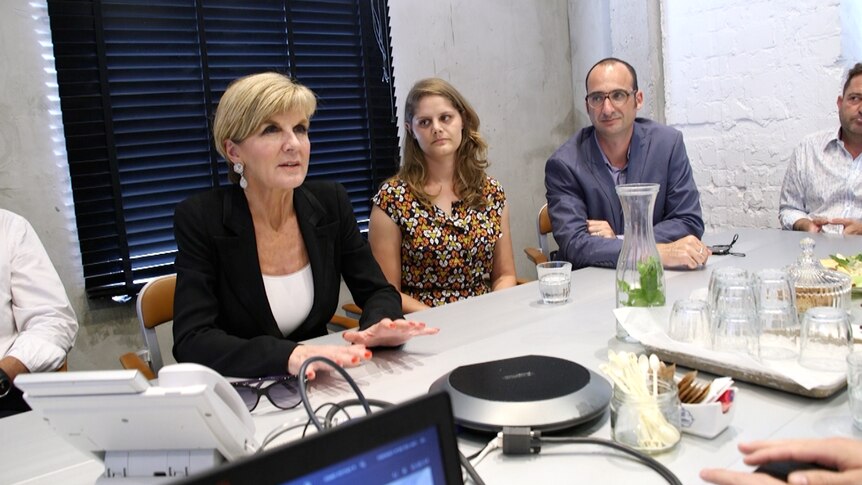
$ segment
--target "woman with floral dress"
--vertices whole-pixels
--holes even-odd
[[[515,269],[509,224],[509,212],[502,186],[485,172],[487,145],[479,133],[479,118],[471,106],[457,90],[444,80],[433,78],[416,82],[407,97],[405,115],[406,140],[402,165],[398,174],[383,184],[375,198],[370,219],[369,238],[373,253],[389,282],[401,292],[403,311],[408,313],[509,287],[516,285]]]

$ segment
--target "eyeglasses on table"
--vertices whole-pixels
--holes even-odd
[[[734,245],[737,241],[739,237],[738,233],[733,235],[732,241],[728,244],[721,244],[713,245],[709,247],[713,255],[730,255],[734,256],[745,257],[745,253],[735,252],[731,251]]]
[[[297,377],[290,375],[282,375],[237,381],[230,383],[239,394],[249,411],[255,410],[262,396],[264,396],[276,407],[284,410],[296,407],[301,401]]]

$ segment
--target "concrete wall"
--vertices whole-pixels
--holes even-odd
[[[502,182],[509,202],[515,259],[519,276],[535,279],[535,270],[521,251],[525,246],[536,246],[535,227],[536,214],[544,202],[543,166],[550,154],[573,133],[571,55],[568,43],[569,29],[566,2],[561,0],[534,2],[503,0],[398,0],[390,2],[393,53],[399,120],[403,120],[403,101],[414,81],[428,77],[440,77],[452,83],[471,102],[481,119],[481,132],[489,144],[490,174]]]
[[[571,62],[572,66],[571,77],[574,96],[575,116],[573,128],[579,129],[590,124],[584,101],[586,95],[585,82],[586,74],[593,65],[601,59],[611,56],[614,51],[611,38],[610,4],[608,0],[583,1],[571,0],[569,4],[568,14],[570,25],[569,38],[571,46]]]
[[[590,124],[584,101],[586,95],[585,82],[586,74],[595,63],[604,58],[613,56],[627,61],[634,67],[638,75],[639,88],[644,92],[644,104],[638,115],[664,122],[664,86],[662,56],[661,43],[661,12],[659,0],[609,0],[583,1],[569,0],[570,37],[572,56],[572,77],[575,105],[575,127],[579,129]]]
[[[108,300],[91,301],[86,298],[66,159],[50,40],[50,30],[44,1],[11,0],[0,2],[0,65],[5,66],[0,72],[0,206],[26,217],[37,231],[63,282],[81,324],[76,345],[69,357],[69,364],[71,369],[113,368],[119,367],[117,359],[121,353],[143,346],[132,304],[119,305]]]
[[[644,92],[644,103],[638,115],[664,123],[664,106],[665,102],[661,40],[661,13],[659,0],[610,0],[610,33],[613,56],[626,60],[634,67],[638,75],[638,88]],[[581,78],[586,76],[582,73]]]

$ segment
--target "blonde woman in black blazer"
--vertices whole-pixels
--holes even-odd
[[[436,334],[437,329],[402,319],[400,294],[387,282],[358,229],[346,191],[336,183],[305,181],[310,153],[308,126],[317,104],[313,92],[278,73],[263,73],[238,79],[230,85],[220,101],[212,129],[218,152],[229,162],[232,185],[191,197],[177,206],[175,217],[177,283],[174,322],[174,354],[178,361],[198,362],[229,376],[250,377],[297,373],[305,360],[314,355],[326,356],[345,366],[353,366],[372,357],[368,347],[400,345],[414,336]],[[342,333],[349,345],[300,345],[295,342],[325,334],[327,323],[336,310],[342,276],[355,300],[363,309],[359,330]],[[308,368],[309,379],[323,368],[314,363]]]

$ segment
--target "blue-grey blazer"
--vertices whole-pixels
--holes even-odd
[[[546,195],[554,237],[560,247],[556,259],[571,261],[575,268],[590,266],[615,267],[623,240],[594,237],[587,232],[587,220],[606,220],[618,235],[624,232],[623,213],[613,180],[594,136],[595,129],[591,126],[581,130],[560,147],[548,160],[545,167]],[[685,148],[682,135],[679,131],[644,118],[636,118],[631,141],[626,183],[656,183],[660,185],[653,217],[655,236],[658,243],[675,241],[687,235],[702,236],[704,229],[699,195]]]

